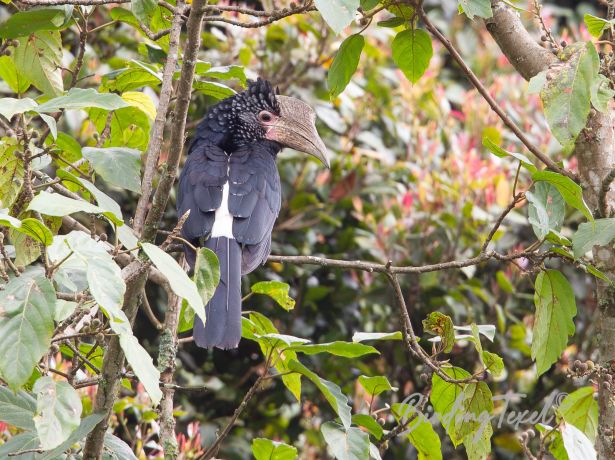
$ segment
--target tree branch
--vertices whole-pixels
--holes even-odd
[[[422,7],[418,7],[418,13],[425,26],[436,39],[440,41],[460,67],[466,76],[493,110],[505,124],[528,149],[532,153],[551,170],[575,180],[577,179],[573,173],[560,167],[550,158],[539,150],[527,137],[517,125],[504,111],[489,93],[482,83],[465,62],[458,51],[452,44],[435,26],[428,17]]]

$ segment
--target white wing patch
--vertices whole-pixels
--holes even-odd
[[[233,230],[233,216],[230,214],[228,206],[229,184],[227,180],[223,187],[223,191],[221,205],[215,212],[214,224],[212,230],[211,237],[221,237],[234,238],[232,228]]]

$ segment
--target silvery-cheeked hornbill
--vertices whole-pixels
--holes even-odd
[[[189,155],[180,177],[177,204],[179,216],[190,210],[189,216],[182,229],[183,237],[195,246],[206,247],[216,252],[220,266],[220,282],[213,297],[206,307],[206,325],[196,316],[193,334],[196,345],[207,348],[217,347],[227,349],[237,347],[241,337],[241,276],[251,272],[265,262],[270,252],[272,230],[281,206],[281,186],[275,157],[286,146],[315,156],[328,167],[329,163],[325,146],[315,129],[315,112],[309,105],[299,99],[277,95],[269,82],[259,79],[250,83],[247,89],[211,107],[197,129],[189,151]],[[195,251],[186,245],[186,259],[192,268],[195,262]]]

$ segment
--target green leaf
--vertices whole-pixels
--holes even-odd
[[[133,334],[121,333],[119,338],[121,347],[125,354],[128,362],[131,366],[135,374],[143,385],[150,397],[154,406],[158,405],[163,396],[159,387],[160,375],[160,371],[154,366],[152,358],[139,342]]]
[[[337,460],[369,460],[369,435],[358,428],[354,427],[345,427],[334,422],[326,422],[321,427],[321,431],[326,442],[329,448]]]
[[[37,112],[57,112],[62,109],[69,110],[75,110],[95,107],[106,110],[115,110],[129,106],[122,98],[115,94],[109,93],[101,93],[92,88],[85,89],[77,88],[71,88],[66,95],[54,98],[38,106]]]
[[[362,342],[370,340],[402,340],[403,338],[402,333],[399,331],[389,333],[380,333],[360,332],[356,332],[353,334],[352,341],[355,342]]]
[[[597,110],[603,113],[608,113],[609,108],[609,104],[615,95],[615,90],[611,88],[611,81],[606,76],[599,74],[592,87],[591,92],[591,103]]]
[[[69,317],[76,309],[79,304],[76,302],[65,300],[58,299],[56,302],[56,307],[54,316],[54,320],[57,322],[63,321]]]
[[[584,14],[584,21],[587,27],[590,34],[594,37],[599,38],[606,29],[615,24],[615,20],[608,21],[605,19],[597,17],[588,13]]]
[[[150,26],[152,19],[153,18],[157,8],[157,2],[154,0],[131,0],[131,8],[133,13],[136,18],[147,26]]]
[[[455,418],[455,430],[458,437],[465,438],[469,436],[478,437],[490,426],[490,419],[493,412],[493,405],[492,394],[488,386],[485,382],[478,382],[466,384],[463,391],[462,410],[464,416]]]
[[[23,113],[35,109],[38,105],[35,101],[29,98],[18,99],[12,98],[2,98],[0,101],[0,114],[10,121],[14,115]]]
[[[24,180],[24,162],[16,155],[17,147],[15,138],[5,141],[0,141],[0,209],[11,207],[19,194]]]
[[[104,438],[104,444],[105,460],[138,460],[133,452],[131,447],[125,442],[121,439],[114,435],[106,431]],[[106,457],[110,454],[111,458]]]
[[[365,428],[379,441],[382,437],[384,431],[382,427],[371,415],[363,414],[353,414],[351,419],[352,423]]]
[[[563,224],[565,216],[565,204],[562,196],[556,187],[547,182],[536,182],[533,187],[533,191],[526,192],[526,197],[529,203],[528,210],[528,218],[538,239],[542,239],[546,237],[551,230],[559,232]]]
[[[463,419],[465,413],[462,404],[465,398],[464,393],[465,385],[446,382],[436,374],[434,373],[432,377],[432,391],[430,396],[430,400],[439,419],[452,441],[455,447],[461,443],[463,437],[459,435],[455,427],[457,418]],[[456,379],[462,379],[469,378],[470,374],[463,369],[456,367],[443,367],[442,370],[450,377]]]
[[[327,353],[337,356],[349,358],[354,358],[370,354],[380,354],[374,347],[357,343],[352,343],[340,341],[335,342],[316,344],[312,344],[294,345],[289,348],[293,350],[310,355],[322,353]]]
[[[58,96],[63,90],[62,72],[61,70],[63,53],[60,33],[57,31],[40,31],[31,35],[18,38],[19,45],[14,52],[14,60],[17,70],[33,83],[32,84],[47,96]]]
[[[114,219],[110,219],[111,222],[120,225],[118,232],[125,228],[130,228],[126,225],[123,225],[123,218],[121,208],[119,204],[109,196],[96,187],[95,185],[86,179],[78,177],[65,170],[58,169],[55,174],[65,182],[69,182],[78,185],[86,190],[93,196],[96,201],[98,206],[106,213],[111,213],[114,217]],[[127,249],[131,249],[137,246],[135,241],[133,245],[127,246]],[[119,240],[122,240],[121,235]]]
[[[122,69],[112,72],[103,76],[102,81],[102,86],[110,91],[116,91],[121,93],[145,87],[155,87],[161,84],[161,77],[155,72],[147,68],[138,66]]]
[[[529,80],[528,89],[528,94],[540,94],[540,93],[546,82],[547,70],[544,70],[535,75]]]
[[[65,452],[69,448],[84,438],[89,433],[93,430],[94,427],[104,419],[107,415],[100,413],[92,414],[82,419],[77,429],[71,434],[67,440],[53,450],[45,452],[35,459],[37,460],[55,460]]]
[[[464,12],[469,19],[474,19],[475,15],[482,18],[489,18],[493,16],[490,0],[459,0],[459,5],[460,9]]]
[[[241,84],[245,86],[247,78],[245,74],[245,69],[243,66],[234,65],[224,66],[211,67],[208,69],[197,74],[202,77],[218,79],[227,80],[235,78],[239,80]]]
[[[380,3],[380,0],[360,0],[360,4],[361,8],[365,11],[368,11],[372,9]]]
[[[382,27],[393,28],[401,26],[407,23],[408,23],[408,19],[407,19],[400,17],[395,16],[385,20],[377,22],[377,26]]]
[[[84,147],[82,150],[83,155],[90,163],[96,172],[99,174],[109,183],[140,194],[141,188],[140,172],[141,166],[141,152],[134,149],[117,147],[103,148]]]
[[[580,224],[572,239],[573,250],[575,258],[579,258],[591,250],[595,246],[608,246],[615,238],[615,218],[606,218],[602,219],[598,219],[593,222],[587,222]]]
[[[155,245],[150,243],[141,243],[141,246],[147,255],[154,264],[167,278],[172,289],[175,294],[187,300],[190,306],[204,323],[206,320],[203,300],[196,285],[179,265],[174,258]]]
[[[405,434],[410,442],[416,449],[418,453],[418,460],[442,460],[441,445],[440,440],[429,420],[423,413],[417,411],[415,407],[408,404],[396,403],[392,405],[392,413],[398,423],[404,423],[413,417],[402,434]]]
[[[0,78],[4,80],[15,93],[22,94],[26,92],[30,86],[30,82],[17,68],[13,60],[10,56],[0,56]]]
[[[565,62],[549,71],[547,81],[541,92],[541,97],[544,105],[546,118],[553,134],[566,150],[571,150],[578,135],[586,124],[590,109],[591,91],[598,74],[600,64],[598,55],[593,44],[589,42],[574,44],[566,47],[562,57]]]
[[[29,394],[22,390],[16,393],[4,386],[0,386],[0,420],[14,426],[25,430],[30,431],[35,429],[33,418],[36,410],[36,400]]]
[[[503,360],[500,356],[494,353],[487,351],[483,351],[481,354],[483,363],[484,363],[486,370],[492,373],[495,377],[499,377],[502,373],[504,369],[504,365]]]
[[[5,459],[11,459],[14,458],[7,455],[25,450],[32,449],[38,449],[40,446],[40,442],[34,432],[26,432],[13,436],[6,442],[0,446],[0,458]],[[17,457],[21,460],[40,460],[33,455],[24,454]]]
[[[133,106],[129,106],[115,110],[111,114],[110,135],[103,147],[113,147],[128,148],[140,150],[145,150],[149,142],[151,126],[151,118],[139,108]],[[88,112],[91,120],[94,124],[98,132],[102,133],[105,129],[107,122],[109,111],[97,108],[90,108]]]
[[[561,433],[564,446],[567,454],[570,459],[594,459],[598,458],[596,452],[592,443],[583,432],[570,423],[562,423],[559,429]]]
[[[124,224],[120,219],[111,212],[88,202],[65,197],[56,193],[51,193],[44,191],[40,191],[33,199],[30,203],[27,209],[31,211],[37,211],[43,214],[53,216],[63,216],[79,212],[84,212],[94,214],[101,214],[107,217],[113,222],[119,224]]]
[[[0,38],[9,39],[13,39],[26,36],[38,31],[47,30],[60,30],[68,27],[73,9],[72,5],[65,5],[67,6],[53,7],[34,8],[24,11],[19,11],[12,14],[5,22],[0,25]]]
[[[571,179],[556,172],[546,171],[538,171],[531,176],[534,181],[545,181],[555,186],[558,190],[568,205],[582,212],[585,217],[590,221],[594,220],[591,212],[583,198],[583,192],[581,186],[577,184]]]
[[[344,427],[349,429],[351,422],[351,408],[348,404],[348,399],[342,392],[339,386],[334,383],[322,378],[296,360],[291,360],[288,364],[289,370],[297,372],[303,375],[313,382],[322,393],[333,409],[338,415]]]
[[[428,33],[421,29],[409,29],[398,33],[392,43],[392,56],[395,63],[404,74],[412,83],[416,83],[428,68],[433,52],[431,39]]]
[[[388,379],[384,376],[377,376],[369,377],[364,375],[360,375],[358,379],[359,383],[369,395],[373,397],[378,395],[386,391],[395,391],[399,390],[395,387],[392,387]]]
[[[536,166],[524,155],[520,153],[506,151],[495,143],[488,137],[484,136],[482,141],[483,145],[495,155],[501,158],[506,158],[504,157],[510,156],[520,161],[521,164],[524,168],[533,173],[537,171]]]
[[[0,213],[0,225],[5,225],[14,229],[20,233],[31,237],[47,246],[51,244],[53,240],[53,234],[45,225],[36,219],[32,218],[27,218],[21,221],[7,214]]]
[[[284,443],[278,442],[263,438],[255,438],[252,442],[252,452],[256,460],[293,460],[297,458],[297,449],[294,447]]]
[[[556,410],[566,422],[573,425],[584,433],[593,443],[596,438],[598,422],[598,404],[594,397],[594,388],[590,385],[579,389],[567,395]]]
[[[295,301],[289,295],[289,285],[285,283],[277,281],[264,281],[255,283],[251,288],[251,292],[255,294],[261,294],[269,296],[278,303],[281,307],[287,311],[289,311],[293,309],[295,305]]]
[[[330,96],[334,98],[343,92],[350,81],[358,66],[360,58],[364,45],[365,41],[363,36],[359,34],[355,34],[346,38],[342,43],[329,69],[327,78]]]
[[[455,335],[453,323],[450,317],[437,311],[429,314],[428,318],[423,321],[423,327],[425,332],[440,336],[442,340],[443,347],[442,351],[445,353],[450,353],[455,343]]]
[[[17,390],[27,382],[36,364],[47,350],[50,344],[54,326],[53,319],[56,299],[54,287],[39,269],[24,272],[21,276],[11,279],[0,293],[0,350],[0,374],[13,390]]]
[[[360,4],[358,0],[315,0],[315,5],[323,17],[326,23],[338,34],[354,20],[355,14]]]
[[[561,272],[554,270],[547,270],[540,273],[536,279],[534,300],[536,308],[533,331],[532,346],[532,357],[536,362],[538,375],[541,375],[549,369],[551,365],[557,361],[567,345],[568,336],[574,334],[575,328],[573,320],[577,312],[574,292],[568,281]]]
[[[197,253],[194,271],[193,280],[201,297],[203,304],[206,305],[214,295],[216,287],[218,286],[220,279],[219,261],[215,253],[207,248],[200,248]]]
[[[194,81],[193,88],[198,91],[205,95],[210,96],[214,98],[219,100],[227,98],[235,95],[236,93],[234,90],[226,85],[217,82],[205,81]]]
[[[37,433],[43,449],[48,450],[56,447],[68,439],[71,433],[79,426],[82,409],[81,399],[77,392],[69,383],[62,381],[54,381],[50,376],[45,376],[38,379],[35,384],[33,390],[37,397],[37,411],[34,420]]]

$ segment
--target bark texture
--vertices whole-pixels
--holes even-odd
[[[585,129],[580,134],[576,143],[574,153],[578,161],[581,181],[584,188],[584,198],[591,209],[598,212],[602,185],[605,178],[615,166],[615,107],[611,104],[609,112],[604,114],[592,110]],[[525,79],[529,79],[538,73],[548,68],[558,60],[553,54],[539,45],[524,27],[518,14],[501,1],[492,0],[494,16],[485,21],[487,28],[502,51],[516,69]],[[595,342],[599,352],[599,363],[612,373],[615,372],[615,289],[598,279],[597,284],[598,311],[596,318],[599,332]],[[598,436],[596,447],[599,459],[603,460],[615,458],[615,399],[612,388],[601,382],[599,390],[599,413]],[[593,248],[594,263],[615,282],[615,251],[611,245]],[[611,186],[604,199],[608,212],[615,210],[615,186]]]

